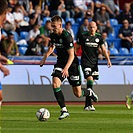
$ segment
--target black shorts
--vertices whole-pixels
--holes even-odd
[[[68,71],[69,73],[69,77],[67,77],[68,80],[70,85],[75,86],[80,86],[81,84],[81,78],[79,65],[75,63],[73,63],[69,69]],[[58,77],[62,82],[65,78],[62,77],[62,73],[61,73],[63,68],[62,68],[56,64],[54,67],[54,69],[52,75],[54,77]]]
[[[99,78],[98,65],[96,65],[93,67],[82,65],[82,69],[84,76],[85,80],[86,79],[90,76],[92,76],[94,80],[98,80]]]

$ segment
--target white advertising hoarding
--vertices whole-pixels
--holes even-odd
[[[48,85],[52,83],[52,79],[51,74],[53,70],[53,65],[45,65],[42,67],[41,67],[38,65],[8,65],[10,66],[6,66],[10,71],[10,75],[6,77],[3,77],[3,75],[0,76],[3,78],[0,78],[2,83],[2,84],[7,85],[39,85],[43,84]],[[114,84],[118,85],[125,84],[133,84],[133,66],[129,65],[115,65],[110,68],[104,65],[99,65],[99,80],[95,81],[95,84],[103,85],[103,84],[107,85]],[[84,79],[82,72],[81,70],[82,80],[82,84],[85,84],[86,82]],[[67,80],[66,80],[62,83],[64,84],[68,84]]]

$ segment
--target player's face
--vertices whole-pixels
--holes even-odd
[[[89,31],[91,35],[95,35],[95,33],[97,29],[97,27],[95,23],[93,23],[89,25]]]
[[[61,22],[52,22],[51,25],[54,33],[59,34],[62,28],[62,26]]]

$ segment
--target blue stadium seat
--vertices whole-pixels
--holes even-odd
[[[31,19],[27,16],[24,16],[24,20],[27,22],[31,21],[29,20]]]
[[[133,48],[130,48],[130,53],[133,57]]]
[[[20,34],[20,39],[26,39],[28,35],[28,32],[26,31],[21,31]]]
[[[46,21],[51,20],[51,17],[44,17],[43,20],[42,25],[45,25]]]
[[[116,24],[118,25],[113,25],[113,28],[116,36],[117,38],[119,34],[119,30],[122,26],[122,24]]]
[[[111,40],[116,38],[116,34],[114,33],[109,33],[108,38],[111,39]]]
[[[119,54],[122,56],[129,56],[130,54],[127,48],[125,48],[121,47],[120,49],[119,47]]]
[[[64,19],[62,17],[62,24],[64,25],[66,23]]]
[[[74,18],[66,18],[65,22],[66,20],[66,22],[70,21],[72,25],[76,23],[75,22]]]
[[[74,32],[75,38],[76,39],[78,31],[79,26],[80,25],[76,23],[72,25],[72,28]]]
[[[121,39],[119,38],[117,38],[113,40],[114,47],[117,48],[118,51],[121,46]]]
[[[115,48],[113,47],[109,49],[110,53],[111,56],[115,55],[116,56],[120,55],[119,54],[118,50]]]
[[[20,46],[18,47],[20,55],[25,55],[26,49],[27,51],[27,47],[25,46]]]
[[[81,25],[83,21],[83,18],[77,18],[76,20],[76,24],[77,23]]]
[[[14,34],[14,39],[17,43],[20,39],[20,37],[17,32],[12,33]]]
[[[109,20],[111,21],[110,22],[111,26],[118,25],[118,20],[113,18]]]

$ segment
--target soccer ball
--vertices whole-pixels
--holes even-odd
[[[36,116],[39,121],[47,121],[50,117],[50,111],[49,113],[48,109],[44,108],[40,108],[36,113]]]

